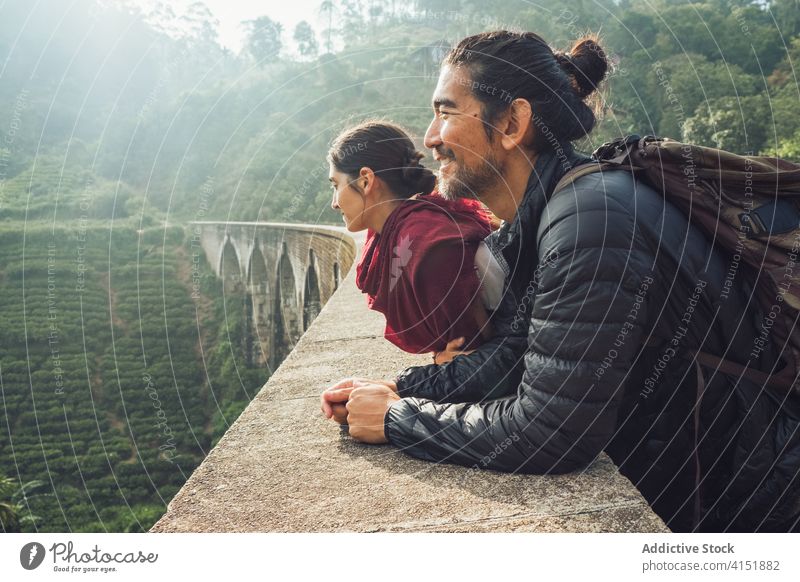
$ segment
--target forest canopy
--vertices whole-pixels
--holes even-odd
[[[658,134],[726,148],[796,157],[800,148],[800,86],[795,65],[800,54],[800,8],[795,0],[760,1],[730,0],[633,2],[628,0],[572,0],[537,4],[518,0],[419,0],[407,3],[366,0],[323,1],[290,31],[268,14],[241,23],[247,34],[238,52],[220,46],[217,20],[201,2],[182,15],[165,8],[144,13],[136,3],[44,0],[33,6],[24,0],[8,0],[0,20],[0,55],[4,64],[0,88],[1,132],[13,127],[13,139],[0,143],[0,219],[60,219],[75,217],[81,196],[92,197],[92,217],[187,220],[197,216],[200,188],[211,177],[216,187],[207,218],[339,222],[329,208],[325,153],[331,138],[346,124],[365,117],[383,116],[403,124],[418,138],[431,120],[430,99],[443,51],[465,35],[493,28],[532,29],[557,48],[568,49],[574,39],[587,31],[598,32],[614,66],[603,93],[603,120],[582,147],[585,151],[623,133]]]

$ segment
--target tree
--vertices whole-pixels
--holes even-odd
[[[778,88],[784,87],[788,85],[795,85],[797,88],[797,68],[800,61],[800,36],[787,42],[787,50],[782,61],[778,63],[770,76],[768,80],[770,86]]]
[[[740,154],[756,154],[763,149],[767,140],[767,133],[772,121],[772,115],[770,105],[766,97],[761,95],[738,98],[732,97],[725,97],[698,106],[694,116],[688,118],[683,127],[683,141],[719,148]]]
[[[326,36],[325,45],[325,49],[326,53],[333,53],[333,43],[332,36],[335,32],[333,22],[334,14],[336,11],[336,3],[332,0],[323,0],[319,8],[319,14],[326,18],[327,25],[324,32]]]
[[[736,65],[731,63],[711,62],[702,55],[688,54],[666,57],[658,68],[653,67],[648,73],[650,93],[655,97],[655,106],[652,115],[657,121],[658,134],[669,136],[679,136],[683,119],[692,116],[700,105],[727,96],[750,96],[758,93],[760,78],[748,74]],[[760,84],[763,91],[763,80]]]
[[[185,14],[180,17],[187,32],[189,37],[202,44],[206,44],[218,45],[218,36],[217,29],[219,25],[219,20],[213,16],[213,14],[206,5],[201,2],[195,2],[188,6]]]
[[[283,29],[282,25],[278,22],[273,20],[267,16],[262,16],[253,20],[245,21],[245,26],[249,28],[245,45],[247,50],[258,62],[262,66],[277,59],[282,46],[281,36]]]
[[[305,58],[313,58],[317,56],[318,52],[318,44],[314,30],[307,21],[303,20],[296,25],[293,37],[297,45],[298,51],[301,56]]]
[[[800,163],[800,131],[797,131],[794,135],[789,138],[785,138],[781,140],[779,146],[776,151],[768,151],[768,154],[775,155],[778,157],[798,163]]]
[[[784,37],[789,37],[800,33],[800,2],[797,0],[771,0],[767,6],[768,10],[774,15],[776,23]]]
[[[41,481],[35,480],[19,485],[11,479],[0,475],[0,526],[5,533],[19,533],[23,525],[32,525],[41,518],[30,513],[27,502],[30,492],[45,484]]]

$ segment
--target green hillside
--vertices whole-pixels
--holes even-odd
[[[0,373],[3,414],[0,419],[0,474],[25,481],[43,480],[30,499],[30,511],[40,518],[35,524],[39,531],[145,531],[163,512],[169,500],[265,380],[266,371],[247,369],[236,346],[242,345],[242,297],[226,293],[224,300],[215,275],[203,267],[200,298],[192,299],[192,278],[183,228],[154,228],[140,232],[132,224],[114,223],[113,227],[78,221],[71,228],[42,224],[0,229],[0,346]]]
[[[214,183],[204,218],[340,223],[330,207],[325,156],[329,142],[345,126],[366,117],[385,117],[404,124],[420,142],[431,117],[430,103],[442,50],[470,33],[504,27],[536,31],[557,49],[566,50],[585,31],[598,32],[613,65],[600,99],[601,122],[580,147],[587,151],[622,133],[659,134],[742,152],[776,152],[791,158],[800,157],[800,94],[796,64],[800,56],[800,11],[795,0],[726,0],[634,2],[630,0],[568,0],[537,4],[522,0],[420,0],[386,5],[382,0],[320,0],[320,12],[306,15],[311,24],[325,20],[324,32],[307,31],[306,41],[269,25],[270,8],[265,5],[263,27],[251,30],[240,53],[221,48],[213,15],[199,2],[185,14],[144,13],[132,2],[6,0],[0,12],[0,184],[0,220],[78,217],[79,199],[91,189],[93,218],[141,216],[153,221],[165,215],[172,221],[197,219],[199,194],[207,182]]]

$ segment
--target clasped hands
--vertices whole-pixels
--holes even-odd
[[[340,424],[348,424],[350,436],[358,441],[371,444],[380,444],[388,442],[384,428],[384,418],[390,406],[401,398],[397,393],[397,386],[393,381],[373,380],[362,378],[347,378],[329,387],[321,394],[321,409],[324,415]],[[450,361],[457,355],[468,354],[473,352],[460,350],[464,343],[464,337],[449,341],[444,351],[434,353],[434,363],[440,365]]]
[[[380,444],[388,442],[384,430],[384,417],[391,404],[401,399],[397,392],[395,382],[360,378],[349,378],[339,382],[328,388],[321,394],[321,410],[326,417],[340,424],[349,424],[349,435],[357,441],[372,444]]]

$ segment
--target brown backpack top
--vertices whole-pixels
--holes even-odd
[[[800,329],[797,325],[800,311],[800,165],[773,157],[743,156],[722,150],[683,143],[665,138],[633,135],[604,144],[591,155],[596,163],[585,164],[570,171],[558,182],[555,193],[581,176],[600,171],[617,170],[630,171],[684,212],[692,223],[698,226],[715,245],[727,251],[733,263],[744,262],[754,280],[756,298],[771,326],[771,340],[780,350],[786,365],[771,374],[743,365],[703,352],[689,354],[699,363],[731,375],[748,378],[771,391],[782,403],[792,391],[800,395]],[[725,288],[729,290],[730,282],[726,280]]]

